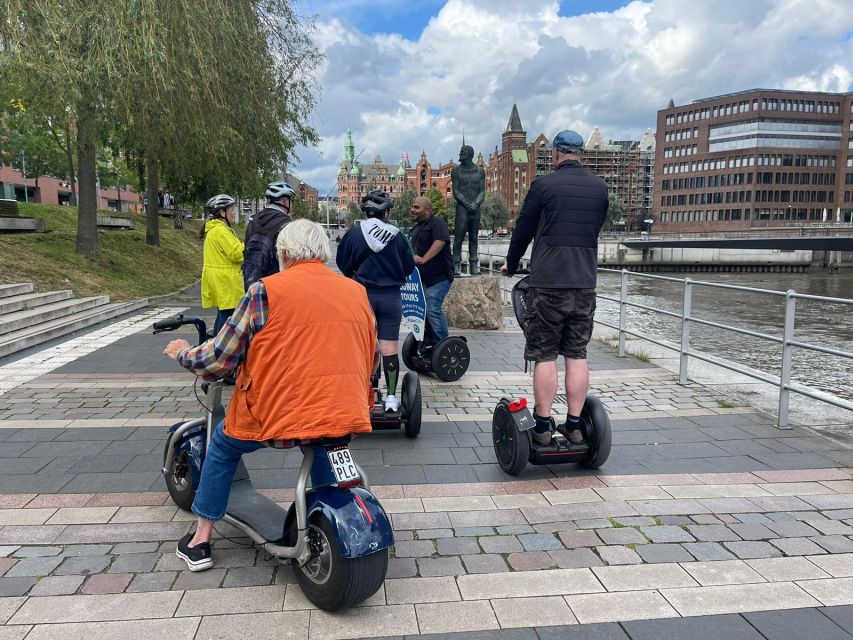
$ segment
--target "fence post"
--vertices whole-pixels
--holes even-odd
[[[690,278],[685,278],[684,283],[684,290],[682,310],[682,328],[681,347],[679,369],[679,384],[685,384],[688,382],[689,346],[689,337],[690,325],[689,323],[692,310],[692,282]]]
[[[794,338],[796,304],[795,291],[789,289],[786,294],[784,329],[782,344],[782,355],[778,415],[777,427],[781,429],[789,429],[788,419],[789,415],[789,403],[790,393],[787,387],[790,383],[792,366],[792,348],[790,343]]]
[[[625,330],[627,327],[627,305],[628,283],[628,271],[623,269],[621,275],[620,297],[619,320],[618,346],[617,357],[625,357]]]

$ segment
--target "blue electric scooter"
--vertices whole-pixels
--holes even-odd
[[[303,458],[296,485],[294,503],[286,511],[254,488],[242,460],[235,473],[224,520],[246,534],[253,543],[279,559],[292,559],[297,581],[308,599],[319,608],[331,611],[353,606],[373,595],[383,583],[387,572],[389,549],[394,543],[390,519],[370,489],[366,476],[354,459],[348,447],[351,436],[287,442],[283,446],[276,442],[276,448],[301,447]],[[162,469],[170,496],[178,507],[189,511],[193,502],[213,429],[224,419],[225,410],[222,404],[223,381],[202,383],[206,398],[206,416],[179,423],[168,429]],[[200,343],[207,339],[206,322],[197,318],[179,316],[153,324],[155,334],[188,325],[196,326]]]

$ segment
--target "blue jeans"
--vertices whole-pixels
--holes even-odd
[[[235,439],[224,434],[224,420],[215,427],[205,458],[198,488],[192,507],[193,513],[206,520],[215,521],[224,518],[234,474],[243,454],[249,453],[265,447],[261,442]]]
[[[451,286],[451,281],[445,280],[425,289],[426,309],[426,323],[424,345],[434,345],[439,341],[448,337],[449,333],[446,317],[442,309],[443,302]]]
[[[228,319],[232,314],[234,310],[233,308],[229,309],[218,309],[217,314],[214,325],[214,331],[213,336],[217,335]]]

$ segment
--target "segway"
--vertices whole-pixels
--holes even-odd
[[[470,352],[466,338],[459,336],[449,336],[441,340],[432,347],[425,350],[422,345],[426,325],[425,312],[425,298],[419,272],[415,269],[402,289],[405,319],[407,308],[407,296],[411,298],[410,304],[416,295],[424,300],[424,313],[423,328],[417,333],[413,330],[405,340],[401,350],[401,356],[406,367],[414,371],[435,375],[444,382],[452,382],[462,378],[470,365]]]
[[[513,399],[504,398],[496,405],[493,415],[492,430],[495,455],[500,466],[507,474],[518,475],[528,463],[536,465],[574,463],[593,469],[601,467],[609,457],[612,442],[611,427],[608,415],[599,399],[590,393],[586,400],[580,416],[584,441],[580,444],[574,444],[558,432],[554,433],[551,441],[546,445],[539,445],[533,440],[532,433],[535,421],[525,398]],[[524,329],[525,323],[526,297],[529,287],[528,276],[515,283],[512,292],[513,308],[519,325]]]

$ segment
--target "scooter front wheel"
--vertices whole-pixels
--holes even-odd
[[[186,511],[190,511],[195,497],[195,491],[193,490],[192,465],[187,451],[176,449],[167,442],[164,454],[164,468],[167,460],[172,456],[172,471],[166,474],[165,479],[167,489],[174,503],[180,508]]]
[[[309,524],[308,543],[311,553],[310,559],[301,567],[295,562],[293,566],[296,579],[308,600],[322,610],[333,611],[354,606],[376,593],[383,583],[387,572],[388,558],[388,550],[384,549],[363,557],[353,558],[346,558],[341,555],[335,535],[329,522],[323,514],[317,514]]]

